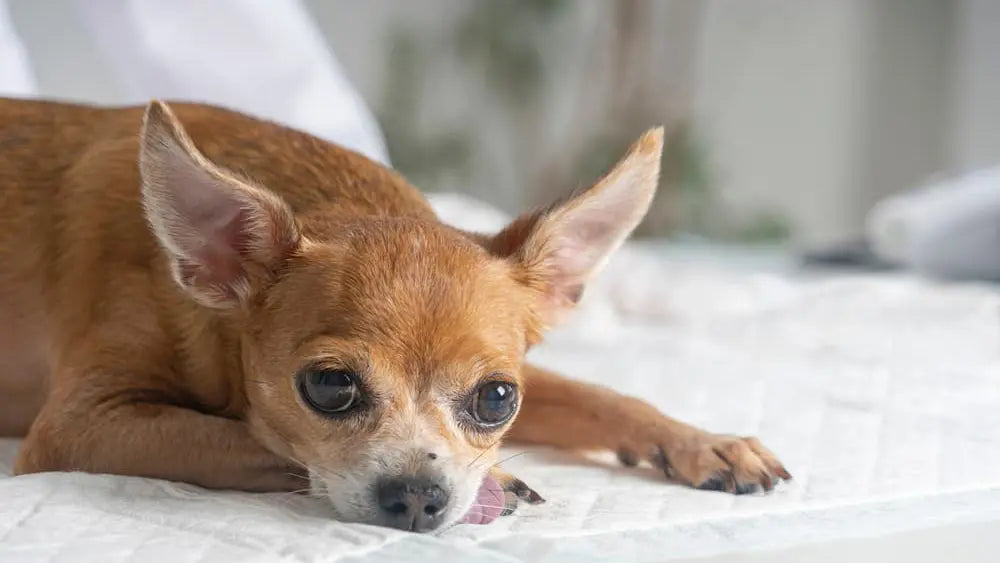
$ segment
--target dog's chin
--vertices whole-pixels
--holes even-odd
[[[335,482],[330,482],[310,471],[310,483],[311,493],[315,496],[328,498],[335,519],[339,521],[384,526],[389,526],[373,502],[373,485],[366,485],[357,480],[339,479]],[[500,516],[504,509],[504,492],[498,482],[487,474],[475,481],[456,487],[454,497],[457,501],[443,514],[439,525],[431,532],[444,530],[458,523],[479,524],[488,524]]]

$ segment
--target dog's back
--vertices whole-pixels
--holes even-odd
[[[22,435],[44,398],[44,383],[55,360],[50,354],[55,340],[86,338],[81,332],[89,317],[100,315],[105,293],[135,294],[136,315],[142,314],[146,301],[171,300],[176,291],[163,269],[161,253],[145,221],[141,208],[138,160],[143,108],[101,108],[61,103],[0,99],[0,435]],[[433,220],[433,213],[423,199],[402,177],[354,153],[294,130],[223,109],[194,104],[171,104],[195,143],[208,159],[280,194],[298,215],[345,217],[364,215],[406,215]],[[73,309],[69,304],[89,303],[89,310]]]

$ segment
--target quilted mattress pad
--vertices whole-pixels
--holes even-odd
[[[609,456],[578,456],[545,449],[504,448],[505,465],[549,500],[484,526],[460,525],[434,536],[332,521],[319,501],[293,495],[209,491],[185,484],[105,475],[49,474],[9,477],[17,441],[0,440],[0,561],[119,562],[444,560],[505,561],[666,560],[883,534],[965,522],[1000,521],[1000,298],[994,286],[936,284],[901,275],[793,277],[667,262],[634,247],[617,258],[572,323],[555,334],[531,356],[539,364],[649,400],[671,415],[715,431],[757,435],[780,457],[796,478],[767,495],[733,496],[672,486],[651,468],[618,468]]]

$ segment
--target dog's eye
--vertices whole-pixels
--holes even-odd
[[[343,413],[353,408],[360,402],[361,394],[354,377],[350,372],[342,370],[314,369],[307,369],[299,374],[299,390],[306,402],[314,409],[322,413],[329,414]]]
[[[477,389],[472,401],[470,412],[477,422],[486,426],[495,426],[507,421],[516,411],[517,401],[517,388],[512,384],[507,382],[494,380],[485,382]]]

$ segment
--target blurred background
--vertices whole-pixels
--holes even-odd
[[[393,165],[424,190],[464,192],[511,212],[546,201],[595,179],[647,126],[665,124],[669,139],[660,194],[639,236],[673,236],[743,244],[777,244],[810,251],[834,248],[863,238],[868,210],[885,196],[1000,161],[1000,4],[992,0],[669,0],[418,0],[310,0],[304,3],[346,74],[372,110],[381,126]],[[82,32],[68,0],[11,0],[8,9],[31,58],[40,95],[105,103],[135,103],[118,77],[107,71],[90,36]]]

